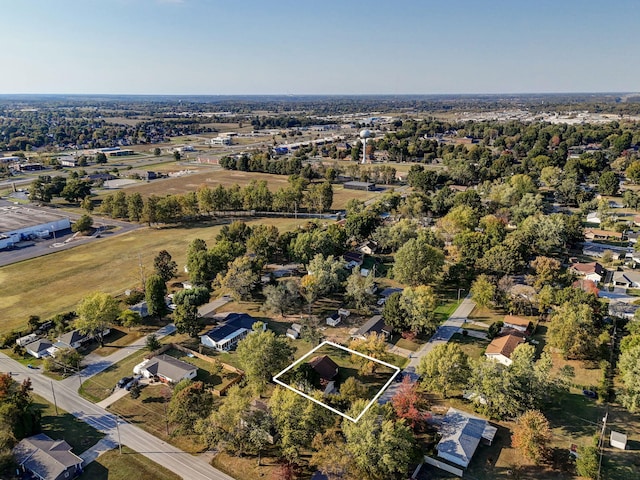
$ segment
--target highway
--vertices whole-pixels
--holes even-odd
[[[100,407],[80,397],[75,387],[70,387],[61,382],[52,380],[43,375],[39,370],[31,370],[0,352],[0,372],[10,372],[16,381],[21,382],[27,377],[31,378],[34,392],[54,403],[54,394],[57,406],[65,410],[86,423],[117,440],[120,439],[121,443],[170,470],[186,480],[233,480],[233,478],[214,468],[205,461],[180,450],[137,427],[120,419],[117,428],[115,415]]]

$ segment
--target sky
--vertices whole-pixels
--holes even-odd
[[[75,0],[0,0],[0,94],[162,94],[191,95],[288,94],[442,94],[591,92],[640,92],[640,6],[637,0],[391,0]]]

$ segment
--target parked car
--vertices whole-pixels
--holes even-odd
[[[583,395],[584,395],[589,398],[596,399],[598,398],[597,392],[590,390],[585,390],[587,389],[583,390]]]
[[[133,377],[125,376],[127,377],[124,377],[117,382],[117,387],[122,388],[124,387],[133,380]]]
[[[125,390],[129,391],[134,386],[138,384],[140,379],[143,377],[139,376],[135,376],[137,377],[133,377],[133,378],[130,382],[126,384],[125,389]]]

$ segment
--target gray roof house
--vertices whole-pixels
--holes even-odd
[[[37,478],[47,480],[67,480],[75,477],[82,472],[82,459],[71,452],[71,446],[64,440],[53,440],[45,434],[41,433],[21,440],[14,448],[13,453],[19,466],[23,471],[32,473]]]
[[[381,334],[388,338],[393,334],[393,328],[385,323],[383,317],[380,315],[374,315],[362,326],[354,333],[350,335],[353,338],[360,338],[364,339],[368,335],[374,332]]]
[[[184,379],[192,379],[196,377],[197,373],[197,367],[189,363],[177,359],[168,355],[163,354],[144,361],[133,368],[133,373],[137,375],[142,375],[146,378],[158,377],[162,382],[169,383],[177,383]]]
[[[48,349],[52,348],[52,343],[46,339],[40,339],[25,346],[26,352],[36,358],[41,358],[49,355]]]
[[[234,348],[240,340],[246,337],[253,330],[253,325],[260,321],[249,315],[242,313],[231,313],[226,316],[223,323],[217,326],[200,337],[202,344],[220,351],[228,351]],[[266,324],[263,323],[263,331],[266,330]]]
[[[447,412],[442,421],[440,432],[442,437],[439,443],[437,444],[438,456],[454,464],[467,468],[481,440],[490,445],[498,428],[492,426],[485,420],[454,408],[450,408]]]

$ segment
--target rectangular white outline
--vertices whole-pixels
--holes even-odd
[[[399,367],[361,353],[330,341],[324,341],[295,362],[273,377],[274,382],[292,391],[337,414],[342,416],[355,423],[357,423],[364,414],[375,402],[387,388],[395,378],[401,371]],[[319,401],[307,394],[279,380],[279,377],[284,374],[297,365],[316,351],[325,345],[329,345],[346,351],[352,354],[358,355],[370,360],[381,364],[396,371],[387,382],[363,410],[355,419],[346,414],[339,411],[330,406]]]

